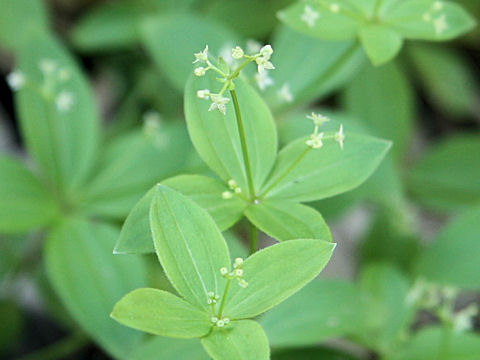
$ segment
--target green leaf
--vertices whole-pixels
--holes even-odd
[[[385,360],[436,360],[440,359],[463,360],[476,360],[480,351],[480,337],[478,334],[465,332],[459,333],[448,333],[448,343],[445,345],[445,330],[440,327],[432,327],[420,330],[407,344],[390,356]]]
[[[125,296],[116,304],[110,316],[124,325],[156,335],[179,338],[195,338],[205,336],[211,329],[212,325],[207,312],[200,311],[187,302],[168,292],[150,288],[136,289]]]
[[[210,358],[205,352],[201,345],[200,340],[196,339],[178,339],[159,337],[157,336],[139,345],[132,355],[130,360],[155,360],[159,359],[166,360],[176,360],[180,359],[197,360],[209,360]]]
[[[413,63],[416,75],[423,86],[430,101],[441,110],[447,112],[450,116],[460,117],[472,115],[476,115],[478,99],[480,95],[475,80],[475,71],[471,64],[458,52],[450,48],[425,44],[420,45],[411,45],[408,49],[408,54]]]
[[[383,264],[377,263],[369,266],[362,271],[360,281],[360,285],[362,289],[372,296],[372,305],[370,308],[372,312],[368,317],[374,316],[380,312],[382,314],[381,318],[381,323],[362,333],[357,334],[367,345],[372,347],[381,353],[387,354],[396,349],[398,339],[409,327],[414,319],[415,312],[411,305],[406,301],[410,285],[408,279],[394,267],[387,263]]]
[[[220,230],[226,230],[235,224],[242,216],[243,212],[247,205],[245,201],[237,196],[235,196],[230,199],[223,199],[221,194],[225,191],[230,191],[227,185],[215,179],[209,177],[198,175],[180,175],[166,180],[161,183],[187,196],[207,211],[215,221]]]
[[[208,111],[210,105],[208,101],[197,98],[196,91],[202,89],[210,89],[214,91],[219,85],[212,73],[200,78],[192,74],[185,91],[185,114],[190,136],[197,151],[210,168],[226,181],[234,179],[241,188],[244,193],[248,192],[246,172],[237,121],[232,100],[227,105],[227,112],[225,116],[218,111]],[[254,186],[259,189],[268,175],[275,160],[277,148],[277,137],[275,124],[271,112],[256,91],[242,80],[238,79],[234,82],[243,121]]]
[[[48,237],[45,250],[45,259],[48,276],[56,292],[69,312],[85,332],[90,336],[115,358],[128,359],[130,353],[139,342],[141,334],[118,324],[108,316],[115,303],[126,293],[141,286],[145,286],[146,280],[143,264],[139,258],[118,256],[113,255],[111,250],[118,235],[118,230],[108,225],[77,219],[71,219],[59,225]]]
[[[237,319],[254,317],[270,309],[298,291],[317,276],[325,266],[331,257],[335,244],[320,240],[306,240],[302,239],[279,243],[264,249],[252,255],[243,264],[244,278],[248,283],[248,288],[243,288],[235,284],[230,290],[224,312],[228,317]]]
[[[211,334],[201,340],[202,344],[209,355],[215,360],[223,360],[227,359],[232,360],[266,360],[270,359],[270,351],[267,337],[263,329],[257,322],[249,320],[233,321],[231,325],[224,328],[214,328]]]
[[[161,183],[177,191],[190,198],[203,208],[208,211],[215,221],[220,230],[228,229],[240,219],[246,206],[245,202],[236,196],[228,200],[222,198],[222,193],[228,189],[227,186],[212,178],[199,175],[180,175],[166,180]],[[150,229],[149,214],[150,205],[155,189],[151,189],[135,206],[128,216],[122,228],[121,235],[115,248],[115,253],[147,253],[155,251]]]
[[[351,81],[345,90],[343,102],[346,109],[367,125],[374,135],[393,141],[392,151],[397,159],[401,159],[405,154],[412,136],[412,132],[414,116],[414,96],[413,89],[401,67],[395,63],[391,63],[384,66],[376,68],[368,66]]]
[[[361,360],[359,358],[341,350],[315,346],[316,347],[308,348],[293,349],[277,352],[275,352],[272,357],[272,360],[310,360],[314,359],[329,360]]]
[[[90,52],[105,51],[109,51],[131,46],[139,42],[138,22],[149,13],[136,3],[130,0],[125,1],[119,1],[112,3],[104,3],[94,8],[81,18],[75,25],[71,34],[71,39],[74,45],[81,50]]]
[[[462,35],[470,31],[474,27],[476,23],[473,17],[469,14],[459,5],[450,1],[441,1],[439,6],[437,1],[433,0],[405,0],[398,3],[390,8],[383,17],[382,22],[399,32],[404,37],[408,39],[412,39],[438,41],[443,41],[452,39]]]
[[[22,164],[17,159],[1,155],[0,156],[0,233],[13,233],[26,232],[35,228],[48,225],[57,216],[58,212],[57,206],[53,197],[39,180]]]
[[[313,346],[328,339],[355,335],[364,332],[371,320],[367,321],[366,307],[368,298],[352,283],[338,280],[323,280],[312,282],[296,294],[264,315],[260,321],[268,336],[271,346],[280,348]]]
[[[303,238],[318,239],[328,241],[332,241],[332,237],[330,231],[321,214],[314,209],[310,207],[289,201],[283,201],[267,200],[258,204],[250,205],[246,210],[245,214],[254,225],[267,234],[279,241]]]
[[[381,25],[370,25],[362,28],[359,34],[360,39],[365,50],[372,63],[376,66],[381,65],[390,61],[400,52],[403,42],[402,37],[395,31]]]
[[[310,36],[325,40],[332,40],[336,41],[343,40],[350,40],[356,37],[358,29],[362,23],[363,19],[359,10],[347,0],[327,0],[320,2],[312,0],[305,0],[297,2],[278,14],[280,20],[285,24],[300,32]]]
[[[192,62],[195,59],[193,54],[203,50],[208,43],[210,53],[218,55],[225,46],[233,47],[238,41],[238,37],[227,28],[211,19],[184,13],[184,14],[165,15],[146,18],[140,25],[141,37],[144,45],[154,61],[163,72],[167,78],[179,91],[183,91],[188,78],[193,71]]]
[[[305,144],[306,138],[299,139],[291,143],[281,150],[271,174],[261,193],[269,198],[300,201],[300,202],[317,200],[333,196],[350,190],[360,185],[371,175],[381,162],[390,147],[390,142],[371,137],[350,133],[347,128],[344,148],[342,151],[336,142],[326,140],[322,149],[313,149]]]
[[[480,237],[480,207],[479,206],[467,211],[453,221],[438,235],[433,243],[425,249],[418,260],[416,268],[417,273],[435,282],[446,285],[450,285],[461,288],[475,290],[480,288],[480,279],[478,276],[480,269],[480,264],[478,260],[478,256],[480,249],[480,243],[478,240]]]
[[[0,0],[0,46],[12,51],[16,52],[34,37],[43,37],[48,36],[49,31],[48,26],[48,14],[44,2],[40,0]]]
[[[150,211],[150,222],[156,251],[160,261],[170,281],[177,291],[188,301],[199,308],[209,311],[208,298],[207,293],[212,291],[216,294],[222,294],[225,287],[225,282],[219,271],[222,267],[230,268],[230,256],[225,240],[213,220],[205,210],[188,198],[163,185],[157,185]]]
[[[434,145],[410,170],[408,177],[408,184],[410,192],[423,204],[435,210],[448,211],[456,211],[465,209],[480,202],[480,163],[477,158],[480,151],[480,136],[471,135],[458,135],[443,140]]]
[[[16,348],[21,340],[23,340],[25,320],[22,312],[18,305],[14,302],[3,300],[0,300],[0,322],[2,325],[2,330],[0,333],[0,354],[2,357],[8,355],[12,349]]]
[[[141,196],[158,181],[179,172],[185,168],[192,148],[184,125],[176,122],[172,123],[165,123],[161,122],[158,129],[143,128],[143,132],[139,130],[128,133],[116,139],[109,144],[99,160],[96,175],[89,183],[84,195],[86,204],[85,211],[97,215],[118,219],[124,219]]]
[[[274,80],[274,84],[264,90],[264,97],[273,110],[279,114],[284,115],[284,109],[296,107],[301,104],[311,102],[324,97],[345,84],[364,64],[365,56],[358,41],[334,42],[312,38],[298,33],[285,26],[280,26],[274,34],[273,47],[275,51],[272,58],[276,68],[269,76]],[[282,88],[287,86],[293,98],[290,103],[284,97],[280,96]],[[298,54],[303,54],[300,58]]]
[[[20,70],[25,74],[26,84],[18,91],[17,104],[22,132],[30,153],[43,170],[43,176],[47,178],[57,190],[63,193],[71,193],[84,183],[96,159],[96,153],[99,137],[99,121],[93,96],[85,78],[64,48],[53,38],[34,39],[23,47],[18,58]],[[45,77],[40,68],[40,64],[45,61],[54,61],[58,66],[57,70],[48,76],[51,90],[46,90]],[[58,97],[62,92],[73,97],[73,102],[70,110],[64,111],[58,110],[56,104]],[[70,76],[68,80],[63,81],[59,79],[61,69],[67,71]]]

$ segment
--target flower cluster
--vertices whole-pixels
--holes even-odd
[[[328,117],[312,112],[311,115],[308,115],[307,118],[312,120],[314,124],[314,132],[306,142],[306,145],[314,149],[320,149],[323,145],[323,141],[329,139],[334,139],[339,145],[342,150],[344,146],[345,135],[343,131],[343,125],[341,124],[338,131],[332,135],[327,135],[323,132],[319,132],[319,128],[325,123],[331,121]]]
[[[234,195],[235,194],[239,194],[243,191],[242,190],[238,185],[235,180],[232,179],[228,181],[228,184],[229,188],[233,191],[224,191],[222,194],[222,198],[228,200],[226,199],[231,199]]]
[[[226,267],[222,267],[220,270],[221,275],[225,278],[230,279],[237,279],[240,286],[244,288],[248,287],[248,282],[247,282],[243,279],[244,271],[242,267],[244,262],[242,258],[236,258],[234,261],[233,268],[234,268],[230,273]]]
[[[223,318],[219,318],[215,316],[212,316],[211,318],[211,322],[216,325],[215,326],[219,327],[223,327],[228,324],[229,324],[230,320],[228,317]]]
[[[69,112],[76,101],[72,92],[65,90],[58,91],[57,86],[71,79],[71,74],[68,69],[60,67],[56,61],[51,59],[43,59],[39,62],[38,66],[44,77],[44,82],[42,88],[37,91],[41,92],[47,99],[53,98],[56,108],[58,112]],[[19,91],[28,83],[25,74],[18,70],[11,72],[7,77],[7,82],[13,91]],[[38,89],[31,83],[33,89],[36,90]]]
[[[432,23],[436,34],[440,35],[445,32],[448,28],[447,18],[445,13],[440,13],[444,7],[444,3],[441,1],[435,1],[430,9],[427,13],[423,14],[422,18],[425,22]]]
[[[217,67],[209,60],[209,48],[207,44],[204,50],[194,54],[195,57],[194,64],[198,63],[202,65],[197,67],[193,70],[195,75],[201,77],[211,70],[220,75],[218,81],[224,84],[219,93],[213,93],[208,89],[197,90],[197,97],[213,101],[208,111],[217,110],[225,115],[230,98],[224,96],[226,91],[234,89],[234,85],[233,81],[238,77],[242,69],[252,62],[256,63],[258,71],[256,78],[260,88],[264,89],[273,83],[266,73],[266,70],[270,70],[275,68],[270,60],[273,53],[273,49],[270,45],[266,45],[260,48],[258,52],[252,55],[247,55],[241,47],[235,46],[231,51],[231,58],[235,60],[244,60],[239,66],[231,70],[229,64],[222,58],[220,58],[221,66]]]

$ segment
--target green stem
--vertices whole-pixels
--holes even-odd
[[[308,145],[307,147],[300,155],[287,169],[282,175],[277,178],[277,180],[272,183],[260,196],[260,198],[264,198],[267,194],[281,182],[295,167],[299,164],[312,148]]]
[[[249,158],[245,132],[243,120],[241,115],[240,108],[236,92],[233,88],[230,92],[234,106],[237,121],[237,125],[240,137],[241,144],[244,161],[246,169],[249,191],[250,195],[250,199],[253,203],[256,197],[252,174],[250,160]]]
[[[258,229],[254,224],[250,223],[250,255],[254,254],[258,249],[259,239],[259,233]]]
[[[66,358],[70,358],[70,356],[82,348],[89,343],[88,338],[84,335],[80,333],[74,333],[69,336],[53,344],[26,355],[16,360],[53,360]]]
[[[218,318],[221,319],[223,314],[224,306],[225,308],[226,301],[231,285],[233,278],[229,278],[226,285],[223,296],[221,301],[220,306],[218,313]]]

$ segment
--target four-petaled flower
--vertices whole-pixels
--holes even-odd
[[[212,111],[216,109],[218,109],[221,113],[225,115],[226,113],[226,105],[230,100],[229,98],[221,96],[222,95],[216,94],[211,94],[210,97],[212,101],[212,103],[209,108],[208,111]]]
[[[314,149],[318,149],[322,147],[323,146],[323,142],[322,140],[324,136],[324,135],[323,131],[322,133],[315,133],[311,135],[309,140],[306,141],[306,144]]]
[[[311,115],[306,116],[307,118],[312,120],[314,124],[314,125],[319,127],[323,125],[325,123],[331,120],[326,116],[312,112]]]
[[[201,62],[202,63],[206,63],[208,59],[208,45],[206,45],[205,49],[202,51],[198,53],[195,53],[194,55],[196,59],[196,60],[193,61],[193,63]]]
[[[301,17],[301,20],[305,22],[311,28],[315,26],[316,20],[320,17],[319,13],[311,8],[310,6],[306,5],[304,9],[304,12]]]

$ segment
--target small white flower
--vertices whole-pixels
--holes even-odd
[[[210,95],[210,90],[208,89],[204,89],[202,90],[198,90],[197,93],[197,97],[203,99],[209,99]]]
[[[334,13],[338,13],[340,10],[340,6],[336,3],[334,3],[330,5],[330,11]]]
[[[224,320],[221,319],[217,321],[216,325],[219,327],[224,327],[225,325],[225,324]]]
[[[212,319],[210,319],[212,323],[216,324],[218,320],[218,318],[214,316],[212,317],[210,318]]]
[[[252,39],[248,39],[246,42],[246,45],[247,53],[252,54],[254,54],[259,53],[262,45],[257,41]]]
[[[231,56],[235,59],[239,59],[243,58],[244,54],[244,50],[241,47],[237,46],[236,47],[232,49],[232,53]]]
[[[312,120],[315,126],[319,127],[323,125],[325,123],[330,121],[331,120],[327,117],[320,114],[317,114],[313,112],[312,111],[311,115],[306,116],[307,118]]]
[[[7,75],[6,79],[8,84],[13,91],[17,91],[21,89],[25,83],[26,79],[25,80],[25,75],[20,71],[14,71]]]
[[[273,48],[271,47],[272,46],[268,44],[264,46],[260,49],[261,58],[262,56],[264,59],[269,60],[271,57],[273,53]]]
[[[248,281],[247,283],[244,279],[240,279],[239,281],[239,285],[243,288],[247,288],[248,286]]]
[[[242,258],[238,257],[239,258],[235,258],[234,262],[234,266],[235,268],[242,265],[244,262],[244,260]]]
[[[208,110],[208,111],[212,111],[216,109],[218,109],[224,116],[226,113],[226,105],[230,100],[230,99],[217,94],[211,94],[210,97],[212,101],[212,103]]]
[[[41,71],[45,74],[50,74],[54,72],[58,68],[58,64],[55,60],[49,59],[42,59],[39,64],[39,67]]]
[[[306,144],[314,149],[318,149],[322,147],[323,146],[323,142],[322,140],[324,136],[324,135],[323,131],[322,133],[314,134],[311,135],[309,140],[306,141]]]
[[[335,135],[335,141],[339,144],[341,149],[343,150],[344,146],[345,134],[344,136],[343,128],[343,124],[341,124],[339,130]]]
[[[320,15],[317,11],[313,10],[310,6],[306,5],[304,9],[304,13],[302,14],[301,19],[304,22],[311,28],[315,26],[316,21],[320,16]]]
[[[473,328],[473,319],[478,313],[478,308],[476,304],[471,304],[471,305],[460,311],[454,316],[453,323],[454,327],[454,331],[458,333],[470,330]]]
[[[279,98],[289,103],[293,101],[294,99],[294,97],[292,93],[291,92],[290,87],[288,83],[286,83],[278,90],[277,94]]]
[[[233,197],[233,193],[229,191],[224,191],[222,194],[222,198],[226,200],[231,199]]]
[[[225,276],[226,275],[228,274],[228,269],[226,267],[222,267],[220,270],[221,275]]]
[[[243,190],[239,187],[236,187],[234,190],[234,191],[236,194],[240,194],[242,191]]]
[[[441,35],[448,27],[448,25],[446,20],[446,16],[447,15],[443,14],[433,21],[434,28],[437,35]]]
[[[65,68],[59,70],[58,76],[61,81],[68,81],[71,77],[71,72],[67,69],[63,69]]]
[[[228,182],[228,186],[232,189],[235,189],[238,185],[234,179],[230,179]]]
[[[201,67],[197,67],[199,68],[195,68],[194,73],[195,75],[199,77],[204,76],[207,70],[205,69],[207,68]]]
[[[244,272],[243,269],[235,269],[235,276],[240,277],[242,277]]]
[[[74,103],[74,98],[72,93],[67,91],[63,91],[57,96],[56,100],[56,104],[57,110],[61,112],[65,112],[69,111],[72,107]]]
[[[433,10],[438,11],[442,10],[444,6],[443,2],[439,1],[436,1],[433,5]]]
[[[259,74],[263,74],[265,71],[266,70],[270,70],[275,69],[274,65],[264,57],[259,57],[255,59],[255,60],[257,64]]]
[[[202,63],[206,63],[208,59],[208,45],[206,45],[205,49],[202,51],[198,53],[195,53],[194,55],[196,59],[193,63],[201,62]]]
[[[255,77],[255,80],[259,88],[263,91],[268,87],[273,85],[274,84],[274,80],[270,77],[269,76],[267,72],[262,72],[264,73],[256,73],[254,77]]]

